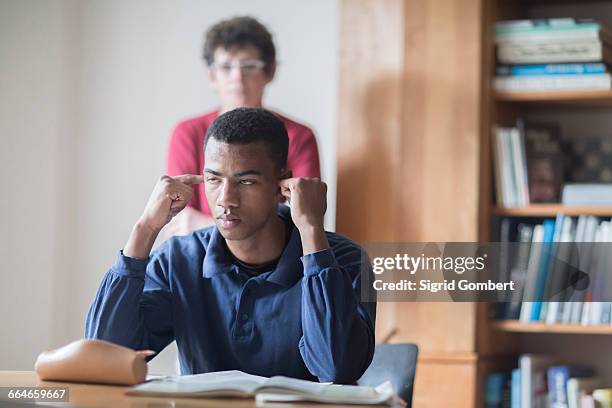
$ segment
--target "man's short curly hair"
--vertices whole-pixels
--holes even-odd
[[[253,17],[245,16],[241,16],[221,21],[210,28],[205,37],[203,56],[209,68],[214,62],[214,53],[217,48],[221,47],[227,50],[236,47],[240,47],[253,46],[259,51],[261,60],[265,63],[264,71],[267,75],[271,75],[276,59],[276,51],[272,36],[266,27]]]
[[[240,107],[224,113],[216,118],[207,130],[204,149],[211,138],[227,144],[247,144],[259,142],[263,142],[267,148],[270,159],[274,161],[275,167],[278,171],[287,168],[287,162],[289,141],[285,124],[273,113],[261,108],[254,108]]]

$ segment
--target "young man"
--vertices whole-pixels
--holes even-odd
[[[265,87],[273,80],[276,68],[275,47],[270,33],[261,23],[250,17],[237,17],[216,24],[207,33],[204,48],[204,58],[209,68],[208,76],[211,86],[218,94],[221,105],[219,109],[204,115],[183,121],[177,125],[169,141],[167,161],[167,174],[171,176],[198,173],[205,165],[203,145],[207,129],[219,114],[240,107],[261,107]],[[289,139],[288,166],[296,177],[320,177],[320,170],[317,143],[312,131],[307,127],[278,114],[286,127]],[[212,224],[211,211],[206,202],[204,188],[198,185],[195,189],[195,194],[188,207],[164,232],[164,236],[188,233],[193,230]]]
[[[288,137],[283,123],[273,113],[257,108],[239,108],[219,116],[208,130],[205,145],[206,166],[202,175],[163,176],[157,184],[123,251],[105,276],[89,311],[86,323],[86,337],[106,340],[136,349],[151,349],[158,352],[175,339],[177,343],[182,374],[236,369],[263,376],[282,375],[311,380],[354,383],[371,363],[374,350],[375,303],[360,303],[360,276],[362,249],[352,241],[323,229],[323,219],[326,208],[326,186],[319,179],[291,178],[287,168]],[[215,221],[215,226],[170,239],[150,256],[153,242],[163,226],[187,205],[193,194],[192,185],[205,184],[206,197]],[[285,197],[291,208],[278,204]]]

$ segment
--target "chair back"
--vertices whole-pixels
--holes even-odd
[[[377,386],[386,381],[390,381],[395,388],[399,396],[407,403],[407,407],[411,407],[414,382],[418,352],[418,347],[414,344],[376,344],[375,351],[372,362],[361,378],[357,382],[358,385]]]

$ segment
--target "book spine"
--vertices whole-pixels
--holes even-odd
[[[595,24],[599,28],[599,24],[596,19],[590,18],[549,18],[545,19],[521,19],[500,21],[495,24],[495,28],[496,32],[501,31],[520,31],[538,29],[553,29],[561,27],[572,28],[583,26],[588,24],[591,25]]]
[[[511,280],[515,282],[516,288],[512,295],[512,300],[506,317],[509,319],[519,319],[520,315],[522,301],[529,259],[530,246],[533,232],[533,226],[521,224],[518,227],[518,235],[520,244],[518,253],[516,263],[511,270]]]
[[[523,294],[523,302],[520,309],[519,321],[524,322],[529,322],[530,320],[533,307],[533,300],[535,295],[535,291],[537,276],[537,272],[540,261],[541,251],[542,253],[543,225],[536,225],[533,230],[531,248],[529,254],[529,258]]]
[[[566,386],[569,375],[569,368],[566,366],[555,366],[548,368],[547,375],[549,395],[550,408],[568,408]]]
[[[557,43],[507,44],[499,46],[497,50],[497,54],[499,61],[503,64],[523,64],[563,63],[604,62],[611,62],[602,43],[598,41],[586,42],[568,42],[564,41]]]
[[[600,33],[598,30],[590,29],[575,30],[535,32],[515,33],[496,35],[495,42],[500,45],[517,42],[533,42],[556,41],[600,40]]]
[[[556,64],[534,65],[518,65],[512,66],[504,65],[498,66],[496,71],[499,76],[527,76],[570,75],[581,75],[602,74],[606,73],[606,66],[602,63],[593,63],[591,64]]]
[[[485,380],[485,408],[503,408],[503,388],[506,374],[500,373],[491,373],[493,374],[488,374]]]
[[[506,205],[504,195],[504,183],[503,176],[502,155],[500,142],[500,138],[501,128],[496,125],[493,129],[493,141],[492,146],[494,159],[495,181],[496,192],[497,200],[497,205],[505,207]]]
[[[567,41],[578,41],[606,39],[607,35],[598,24],[585,24],[580,26],[568,27],[541,27],[518,30],[504,30],[496,29],[495,37],[494,39],[496,44],[501,45],[511,43],[523,42],[525,43]]]
[[[539,91],[562,90],[607,90],[612,88],[612,81],[609,74],[595,74],[591,75],[566,75],[544,76],[523,76],[495,77],[493,87],[498,91],[518,92],[519,91]]]
[[[550,324],[555,323],[558,310],[558,302],[552,300],[558,300],[558,293],[561,289],[563,282],[556,282],[561,276],[560,271],[556,268],[559,251],[562,249],[559,244],[562,240],[563,229],[566,223],[571,220],[562,214],[558,214],[555,221],[551,257],[547,271],[544,296],[539,320],[544,321]]]
[[[544,227],[544,237],[542,245],[542,251],[535,287],[534,300],[530,320],[535,322],[539,320],[544,294],[546,280],[552,247],[554,228],[554,222],[551,220],[545,220],[543,225]]]
[[[513,207],[519,207],[520,205],[518,198],[518,185],[514,168],[514,151],[513,146],[511,129],[505,127],[503,132],[504,146],[507,158],[506,163],[506,171],[509,182],[509,187],[510,205]]]
[[[517,368],[512,370],[511,377],[511,408],[521,408],[521,375],[520,370],[521,369]]]
[[[528,185],[526,171],[524,174],[522,170],[526,169],[526,158],[524,154],[525,153],[521,136],[518,128],[512,128],[509,133],[511,138],[513,158],[512,164],[513,172],[515,177],[517,201],[517,205],[521,207],[529,205]]]

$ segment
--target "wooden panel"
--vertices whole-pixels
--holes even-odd
[[[341,9],[340,48],[340,69],[338,151],[337,229],[358,242],[395,241],[399,190],[396,186],[403,179],[397,170],[401,161],[403,57],[404,4],[402,0],[343,0]],[[398,304],[394,302],[382,302],[377,305],[376,337],[380,341],[397,341],[397,327],[403,325],[398,315]]]
[[[412,0],[406,2],[404,115],[401,163],[399,168],[404,182],[398,187],[401,191],[398,219],[401,239],[421,241],[474,241],[478,239],[478,196],[481,70],[480,51],[481,9],[479,0]]]
[[[337,230],[360,242],[369,241],[478,241],[478,222],[480,155],[481,39],[481,0],[410,0],[405,2],[389,0],[346,0],[342,2],[341,19],[340,97],[339,109]],[[377,322],[377,336],[395,342],[416,342],[422,351],[467,352],[475,350],[475,305],[468,303],[406,303],[379,303]]]
[[[481,5],[479,0],[412,0],[405,3],[405,48],[402,159],[399,170],[403,177],[397,209],[397,238],[406,241],[474,241],[478,240],[479,160],[481,69],[480,43],[481,39]],[[397,341],[415,342],[425,351],[465,352],[475,350],[475,305],[470,303],[398,303],[402,324],[398,326]]]
[[[403,49],[403,0],[343,0],[341,5],[339,103],[337,209],[337,229],[359,242],[370,241],[395,241],[395,213],[400,175],[397,171],[401,157],[400,144],[402,136],[401,117]]]
[[[444,407],[463,408],[474,407],[476,403],[476,382],[477,364],[473,361],[453,361],[447,360],[431,361],[419,359],[416,373],[413,400],[413,406],[420,408],[433,408]]]

